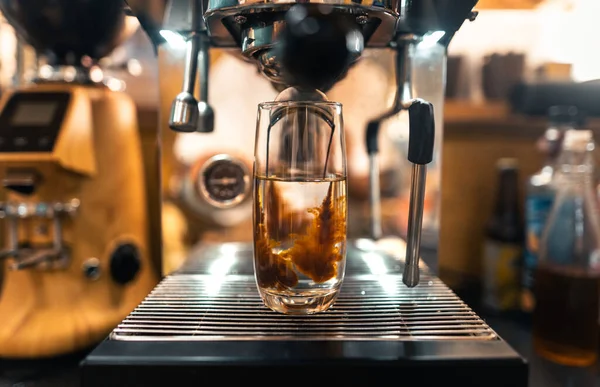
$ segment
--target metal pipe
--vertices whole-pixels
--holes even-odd
[[[427,166],[420,164],[413,164],[411,176],[411,187],[409,213],[407,236],[407,242],[405,262],[405,267],[403,277],[403,283],[410,288],[419,284],[419,267],[421,236],[425,191]]]
[[[412,85],[411,87],[412,76],[411,49],[413,46],[412,42],[416,39],[412,36],[410,37],[406,37],[402,42],[398,44],[396,55],[396,93],[394,103],[394,107],[391,111],[396,111],[395,115],[403,109],[404,102],[412,98]]]
[[[206,31],[202,31],[199,35],[199,50],[198,54],[199,74],[200,74],[199,81],[199,90],[200,88],[199,100],[206,102],[208,99],[208,76],[210,57],[210,43],[209,38]]]
[[[177,95],[172,104],[169,120],[169,126],[172,130],[182,132],[193,132],[197,130],[199,116],[198,103],[194,96],[195,83],[198,64],[199,37],[198,30],[198,20],[197,13],[200,9],[197,4],[197,0],[191,0],[189,11],[191,12],[192,24],[189,38],[186,44],[187,45],[182,92]]]
[[[369,122],[366,133],[367,151],[369,155],[369,200],[371,216],[370,221],[370,230],[371,238],[376,240],[382,237],[382,223],[381,206],[380,183],[378,157],[378,136],[381,123],[388,119],[397,115],[405,108],[405,101],[409,100],[412,94],[410,85],[411,79],[411,48],[415,38],[412,34],[399,39],[396,54],[396,92],[394,102],[392,108],[380,116]]]
[[[208,97],[209,83],[208,79],[209,75],[210,51],[210,40],[206,30],[197,33],[199,34],[199,49],[198,53],[199,73],[199,100],[198,104],[199,118],[196,131],[205,133],[214,131],[214,112],[208,101]]]
[[[186,60],[186,65],[184,69],[183,91],[193,95],[195,90],[195,82],[198,65],[198,61],[197,56],[200,45],[199,44],[200,38],[197,33],[193,32],[187,42]]]
[[[11,270],[20,270],[36,266],[44,262],[52,260],[60,255],[60,251],[53,249],[45,249],[43,250],[34,250],[33,253],[18,261],[9,266]]]
[[[370,227],[371,237],[376,240],[382,237],[382,223],[381,206],[380,189],[379,160],[378,153],[373,153],[369,155],[369,200],[371,216],[370,219]]]

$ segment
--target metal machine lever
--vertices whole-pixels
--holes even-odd
[[[435,128],[433,108],[432,104],[420,99],[415,99],[408,109],[409,115],[409,140],[408,159],[413,163],[411,181],[411,187],[405,265],[403,276],[403,283],[410,288],[419,284],[419,266],[421,237],[426,178],[426,165],[432,161],[435,136]]]
[[[62,241],[62,226],[60,217],[53,217],[53,247],[49,249],[34,250],[33,253],[23,258],[19,259],[11,265],[11,270],[19,270],[31,267],[36,266],[45,262],[56,261],[66,257],[64,257],[65,252]]]
[[[12,258],[16,261],[11,265],[11,269],[15,270],[19,270],[35,266],[44,263],[53,268],[61,268],[65,266],[68,260],[68,250],[64,247],[62,239],[62,215],[67,214],[73,216],[76,212],[79,206],[79,200],[74,199],[66,203],[55,203],[44,211],[35,208],[22,207],[21,212],[17,210],[22,206],[16,205],[5,205],[1,206],[0,215],[6,219],[8,228],[8,248],[0,252],[0,259],[7,258]],[[32,217],[30,216],[51,217],[53,224],[53,247],[44,249],[19,248],[18,243],[18,221],[22,218]],[[43,209],[48,206],[42,206]]]
[[[29,255],[25,257],[20,259],[14,263],[10,266],[11,270],[20,270],[35,266],[42,263],[54,260],[59,259],[63,251],[58,249],[53,248],[51,249],[35,250]]]
[[[18,260],[9,267],[13,270],[19,270],[39,265],[45,262],[56,261],[60,260],[61,258],[65,258],[64,254],[66,253],[63,247],[62,238],[62,226],[60,217],[53,217],[53,224],[54,231],[53,238],[53,247],[49,249],[34,250],[23,258],[18,257],[23,253],[18,249],[15,257]]]

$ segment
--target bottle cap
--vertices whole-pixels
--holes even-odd
[[[582,152],[589,150],[589,145],[592,144],[593,146],[593,132],[590,130],[584,129],[586,130],[569,130],[565,132],[565,136],[563,142],[563,149],[568,150]]]
[[[496,165],[497,169],[502,170],[514,170],[518,168],[518,160],[515,158],[501,158],[497,160]]]

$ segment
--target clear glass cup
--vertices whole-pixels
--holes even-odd
[[[347,214],[347,177],[344,132],[342,124],[342,106],[338,103],[322,101],[314,102],[289,101],[263,103],[259,105],[255,146],[253,223],[254,227],[254,264],[256,280],[259,292],[266,306],[275,311],[287,314],[311,314],[327,310],[335,301],[344,277],[346,256]]]

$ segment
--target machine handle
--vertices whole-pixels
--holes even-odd
[[[435,137],[435,128],[433,106],[432,104],[421,99],[415,99],[411,104],[409,108],[409,136],[408,159],[411,163],[424,165],[431,162],[433,158],[433,152]]]
[[[421,238],[426,178],[426,164],[432,161],[435,136],[435,127],[433,113],[433,105],[426,101],[415,98],[409,108],[409,143],[408,158],[413,164],[411,179],[411,187],[405,266],[403,277],[403,283],[410,288],[418,285],[420,278],[419,267]]]

